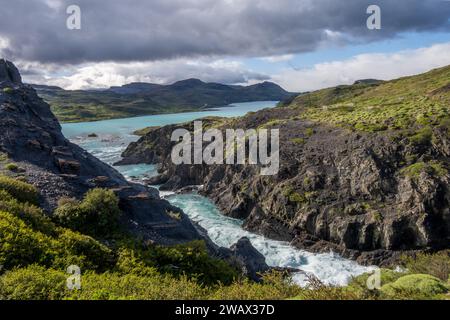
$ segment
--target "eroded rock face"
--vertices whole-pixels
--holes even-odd
[[[61,197],[71,197],[80,198],[89,190],[96,187],[113,189],[120,199],[120,205],[124,213],[121,223],[135,234],[160,244],[175,244],[203,238],[185,214],[165,200],[160,199],[157,190],[140,185],[127,182],[121,174],[69,141],[62,135],[59,123],[50,110],[49,105],[42,100],[30,86],[22,84],[20,74],[11,62],[0,59],[0,151],[26,170],[23,174],[28,182],[36,186],[41,191],[41,206],[51,215]],[[175,219],[167,213],[177,211],[181,219]]]
[[[253,166],[237,166],[173,165],[170,158],[171,148],[170,135],[176,127],[192,130],[192,123],[154,129],[128,148],[124,154],[124,163],[161,163],[161,176],[155,179],[165,188],[175,190],[191,185],[203,185],[203,192],[217,204],[224,214],[245,220],[244,228],[274,239],[291,241],[296,247],[319,252],[333,250],[366,264],[375,263],[381,265],[388,263],[405,251],[450,248],[450,194],[449,183],[450,177],[446,169],[449,165],[449,142],[447,129],[437,127],[433,128],[434,140],[417,146],[413,144],[406,137],[398,136],[394,133],[369,133],[355,132],[296,119],[290,109],[278,108],[270,110],[264,110],[233,121],[227,128],[257,128],[271,119],[285,120],[280,130],[280,170],[277,176],[260,177],[260,168]],[[412,170],[418,163],[424,168],[416,172]]]
[[[3,60],[5,59],[0,59],[0,83],[3,82],[9,82],[15,84],[22,84],[22,81],[21,76],[18,70],[14,64],[9,61]]]

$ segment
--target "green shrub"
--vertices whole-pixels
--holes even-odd
[[[415,145],[427,145],[431,143],[433,135],[433,131],[432,131],[431,127],[425,127],[417,132],[417,133],[409,138],[410,142]]]
[[[98,189],[89,190],[81,202],[74,199],[69,199],[65,198],[61,199],[55,212],[56,219],[64,226],[80,232],[95,236],[106,236],[116,231],[118,227],[118,220],[121,213],[118,204],[119,201],[113,191],[104,189]]]
[[[295,144],[300,145],[305,144],[306,140],[303,138],[295,138],[291,139],[291,142]]]
[[[15,198],[21,202],[28,202],[37,205],[38,203],[38,197],[39,195],[37,189],[33,186],[27,183],[8,177],[4,176],[0,176],[0,189],[4,189],[6,191]]]
[[[295,203],[303,203],[307,201],[306,197],[297,192],[294,192],[290,194],[288,199],[289,199],[290,202]]]
[[[224,284],[228,284],[238,277],[237,271],[224,261],[210,257],[206,249],[206,244],[202,241],[195,241],[187,244],[172,246],[155,246],[151,247],[143,253],[142,258],[147,264],[157,267],[160,272],[167,273],[178,276],[184,274],[197,279],[200,282],[206,284],[214,284],[220,282]]]
[[[437,278],[430,275],[422,274],[413,274],[404,276],[391,283],[382,286],[381,292],[385,297],[393,299],[405,298],[412,299],[429,299],[441,294],[448,292],[447,286]]]
[[[7,153],[3,152],[0,151],[0,162],[4,162],[8,160],[9,158]]]
[[[0,263],[5,269],[9,269],[13,267],[19,267],[26,266],[30,264],[37,263],[44,265],[50,265],[51,255],[48,253],[51,246],[51,242],[49,238],[41,233],[35,232],[30,228],[21,220],[9,213],[4,212],[0,212]]]
[[[15,200],[7,191],[0,189],[0,201],[10,201]],[[1,207],[0,209],[1,211]]]
[[[19,167],[14,163],[9,163],[5,165],[5,169],[11,171],[13,171],[14,172],[19,170]]]
[[[306,289],[302,290],[300,294],[289,300],[358,300],[362,298],[355,293],[344,288],[340,287],[330,287],[324,286],[324,287],[311,290],[312,289]]]
[[[117,260],[115,268],[119,273],[126,274],[132,274],[140,276],[155,276],[158,272],[156,267],[152,267],[147,265],[142,259],[142,254],[139,254],[135,249],[124,247],[120,247],[117,252]]]
[[[0,190],[0,211],[2,211],[10,213],[22,220],[29,226],[33,229],[41,232],[48,235],[55,235],[55,226],[53,222],[47,217],[41,209],[29,203],[20,202],[15,199],[4,190]]]
[[[0,300],[58,300],[63,298],[67,291],[66,286],[66,282],[67,274],[62,272],[33,265],[26,268],[6,272],[3,276],[0,277]]]
[[[403,169],[399,172],[403,175],[415,179],[419,178],[419,177],[422,172],[426,172],[431,175],[433,175],[437,177],[441,177],[447,174],[448,173],[447,169],[444,168],[442,164],[436,161],[433,161],[429,162],[421,162],[415,163]]]
[[[5,87],[7,88],[3,88],[3,92],[7,94],[12,94],[14,91],[14,89],[10,87]]]
[[[429,162],[429,165],[434,175],[435,175],[438,177],[442,177],[448,174],[448,172],[446,168],[440,163],[436,161],[433,161]]]
[[[209,299],[218,300],[275,300],[286,299],[297,295],[303,290],[293,283],[291,278],[286,276],[284,273],[273,271],[262,276],[263,283],[256,283],[246,279],[239,281],[237,281],[228,286],[221,285],[210,294]]]
[[[84,270],[91,270],[102,271],[112,267],[114,263],[113,253],[107,247],[90,237],[79,234],[67,229],[58,228],[51,222],[44,217],[40,217],[41,212],[32,210],[40,210],[26,204],[19,204],[13,211],[22,208],[29,210],[28,215],[24,214],[25,218],[29,220],[27,223],[11,213],[4,212],[0,212],[0,265],[3,265],[6,270],[16,267],[23,267],[32,264],[37,264],[42,266],[59,268],[65,270],[68,266],[73,264],[77,265]],[[33,224],[39,224],[40,220],[43,224],[35,229],[29,226]],[[6,204],[0,202],[0,206]],[[30,212],[36,215],[29,215]]]
[[[17,299],[21,300],[38,299],[48,300],[53,299],[108,300],[128,300],[132,299],[155,300],[188,300],[211,299],[221,300],[244,299],[258,300],[275,299],[285,299],[299,294],[301,289],[280,273],[267,274],[263,278],[263,283],[259,284],[246,280],[235,282],[229,286],[221,284],[216,287],[204,287],[186,276],[174,277],[170,275],[164,275],[153,272],[146,275],[128,274],[109,272],[98,274],[91,272],[83,272],[81,276],[81,290],[68,291],[65,284],[68,274],[61,271],[57,271],[36,266],[30,266],[24,269],[12,270],[0,277],[0,299]]]
[[[171,210],[166,210],[166,214],[171,218],[175,220],[181,221],[182,217],[180,212],[175,212]]]
[[[305,132],[308,137],[310,137],[314,135],[314,129],[312,128],[307,128]]]
[[[57,268],[64,269],[71,265],[77,265],[83,270],[87,270],[104,271],[114,266],[114,257],[112,252],[109,248],[92,238],[72,231],[70,230],[61,228],[60,233],[54,244],[56,254],[52,265]]]
[[[139,276],[132,274],[128,274],[124,275],[115,273],[107,273],[101,274],[87,273],[82,276],[82,290],[72,292],[70,298],[74,299],[91,300],[133,300],[137,299],[144,300],[193,300],[204,299],[206,290],[194,281],[189,280],[187,277],[183,276],[177,279],[170,276],[159,275],[153,276]]]
[[[378,298],[379,294],[378,290],[369,290],[368,285],[367,287],[367,282],[369,278],[374,273],[366,273],[359,276],[355,277],[351,280],[346,288],[349,291],[357,295],[362,299],[369,299]],[[381,276],[380,281],[381,285],[385,285],[393,282],[405,275],[405,273],[393,271],[388,269],[383,268],[379,270]]]
[[[413,273],[424,274],[428,274],[436,277],[444,281],[448,280],[450,276],[450,251],[447,250],[439,253],[431,254],[426,254],[420,253],[413,257],[411,256],[406,256],[402,257],[402,264],[409,272]]]

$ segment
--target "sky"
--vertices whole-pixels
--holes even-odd
[[[198,78],[204,81],[246,85],[266,81],[276,82],[289,91],[303,92],[341,84],[350,84],[359,79],[372,78],[386,80],[419,73],[450,64],[450,1],[440,0],[163,0],[0,0],[0,56],[14,62],[19,68],[26,82],[61,86],[67,90],[105,88],[133,82],[148,82],[166,84],[189,78]],[[381,29],[370,30],[367,26],[367,19],[372,15],[366,11],[370,5],[377,5],[381,11]],[[66,13],[70,4],[80,7],[80,29],[67,28],[67,20],[74,22],[72,12]]]

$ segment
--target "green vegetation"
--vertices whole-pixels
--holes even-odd
[[[12,94],[14,91],[14,89],[10,87],[5,87],[7,88],[3,88],[3,92],[6,94]]]
[[[156,114],[163,114],[194,111],[198,111],[202,108],[184,104],[180,101],[157,101],[148,96],[131,95],[125,94],[123,95],[108,91],[67,91],[60,89],[58,90],[38,90],[38,94],[50,105],[52,111],[61,122],[83,122],[122,118]]]
[[[166,212],[168,216],[169,216],[173,219],[177,220],[181,220],[181,213],[172,211],[171,212],[170,210]]]
[[[301,288],[293,284],[289,276],[278,271],[264,274],[260,284],[241,277],[234,267],[223,261],[210,257],[203,241],[174,246],[160,246],[139,241],[114,227],[112,233],[108,233],[103,221],[113,223],[112,217],[118,218],[117,199],[110,190],[95,189],[87,193],[82,201],[68,199],[62,200],[53,221],[38,207],[8,191],[17,192],[17,188],[11,188],[13,178],[6,178],[8,182],[0,186],[0,265],[4,265],[0,273],[0,299],[89,299],[216,299],[220,300],[249,299],[255,300],[278,299],[356,299],[446,299],[449,288],[450,255],[447,251],[432,255],[420,254],[414,258],[406,257],[402,260],[406,271],[402,273],[383,269],[381,275],[382,286],[380,290],[369,290],[366,285],[368,274],[357,277],[346,287],[330,287],[311,277],[309,288]],[[66,270],[69,265],[78,265],[82,271],[82,290],[67,290],[66,282],[69,275]],[[290,187],[283,191],[297,201],[297,193]],[[91,228],[80,226],[80,221],[89,221]],[[20,181],[21,188],[33,189],[30,185]],[[79,233],[77,229],[88,231],[91,236]],[[92,215],[95,210],[101,211],[96,215]],[[305,199],[314,196],[305,194]]]
[[[441,125],[449,116],[450,91],[448,87],[450,75],[450,67],[444,67],[420,75],[379,83],[359,83],[348,86],[340,86],[321,90],[298,96],[287,107],[301,110],[300,116],[305,119],[333,124],[357,130],[372,132],[385,130],[408,129],[418,126],[424,128],[411,138],[413,143],[427,143],[431,137],[430,126]]]
[[[291,139],[291,142],[295,144],[300,145],[305,144],[306,140],[303,138],[295,138]]]
[[[306,202],[306,197],[302,195],[297,192],[292,192],[289,196],[288,198],[290,202],[297,203],[302,203]]]
[[[118,227],[118,219],[121,213],[118,204],[118,199],[111,190],[99,189],[94,189],[89,191],[81,202],[74,199],[64,198],[59,201],[58,206],[55,212],[55,216],[61,225],[87,234],[104,236],[115,232]]]
[[[148,127],[134,131],[133,134],[139,136],[144,136],[150,132],[155,130],[161,127],[151,126],[153,127]]]
[[[428,162],[421,162],[415,163],[403,169],[399,172],[405,176],[415,179],[419,178],[421,173],[425,172],[431,175],[438,177],[442,177],[448,173],[447,169],[440,163],[436,161],[432,161]]]
[[[353,278],[347,286],[343,287],[331,287],[325,285],[313,277],[309,278],[309,288],[313,290],[301,290],[301,293],[292,299],[305,300],[384,300],[388,299],[405,300],[431,300],[440,299],[449,300],[448,295],[450,291],[450,281],[449,277],[450,263],[450,252],[444,251],[436,254],[420,254],[415,257],[404,257],[403,262],[406,267],[404,272],[399,272],[387,269],[380,269],[380,289],[370,289],[367,285],[369,278],[372,274],[368,273]],[[436,273],[441,276],[435,276]]]
[[[305,132],[308,137],[310,137],[314,135],[314,129],[312,128],[307,128]]]
[[[68,91],[56,87],[34,86],[41,97],[50,104],[52,110],[60,121],[67,122],[93,121],[147,115],[199,111],[209,108],[224,106],[233,103],[249,101],[268,101],[281,100],[293,95],[276,85],[267,83],[246,87],[232,86],[204,83],[198,80],[192,79],[166,86],[151,84],[131,84],[110,90],[96,91]]]
[[[261,125],[256,129],[260,130],[258,129],[278,128],[285,124],[288,120],[289,119],[272,119]]]
[[[409,138],[410,142],[415,145],[426,145],[430,144],[432,140],[433,134],[432,128],[431,128],[427,126],[427,127],[421,129],[415,134]]]
[[[291,284],[283,285],[285,278],[280,278],[281,284],[257,284],[241,278],[234,267],[223,261],[210,257],[203,241],[199,241],[182,245],[166,247],[145,243],[129,236],[121,231],[107,235],[104,222],[112,223],[113,216],[117,219],[117,199],[111,191],[95,189],[87,193],[82,201],[67,199],[62,201],[52,222],[41,209],[23,199],[15,198],[8,190],[17,191],[13,179],[5,177],[0,189],[0,263],[3,267],[0,274],[0,299],[200,299],[204,299],[227,295],[227,291],[244,294],[241,288],[247,288],[247,296],[252,292],[259,292],[260,298],[288,298],[286,292],[299,289]],[[78,265],[83,272],[82,291],[71,291],[66,288],[66,280],[68,275],[65,271],[69,265]],[[85,229],[95,237],[84,235],[72,229]],[[30,185],[20,182],[20,188],[33,189]],[[91,227],[79,225],[82,220]],[[59,225],[62,219],[64,227]],[[109,243],[108,247],[101,242]]]
[[[381,290],[382,294],[389,298],[396,299],[406,294],[406,295],[410,296],[417,297],[424,299],[431,299],[436,296],[442,294],[447,293],[448,289],[446,285],[437,278],[430,275],[420,274],[414,274],[412,275],[408,275],[401,277],[394,282],[382,286]]]
[[[28,202],[34,204],[38,204],[38,192],[36,188],[24,182],[5,176],[0,176],[0,190],[2,189],[6,191],[21,202]]]
[[[9,171],[13,171],[14,172],[19,170],[19,168],[16,164],[12,163],[9,163],[5,165],[5,169]]]
[[[8,155],[6,153],[2,152],[0,152],[0,162],[4,162],[8,160]]]
[[[420,253],[413,257],[407,256],[403,257],[402,263],[407,270],[412,273],[417,274],[429,274],[440,279],[444,281],[450,280],[449,276],[450,276],[450,251],[444,251],[439,253],[433,254],[428,254]]]
[[[299,204],[305,203],[309,200],[308,199],[306,196],[295,191],[294,190],[291,186],[287,186],[283,188],[282,193],[284,197],[285,197],[290,201],[288,202]]]

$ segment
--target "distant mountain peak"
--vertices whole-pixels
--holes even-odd
[[[203,85],[206,83],[196,78],[190,78],[184,80],[178,81],[169,86],[174,87],[176,87],[181,88],[179,87],[186,88],[193,87]]]

